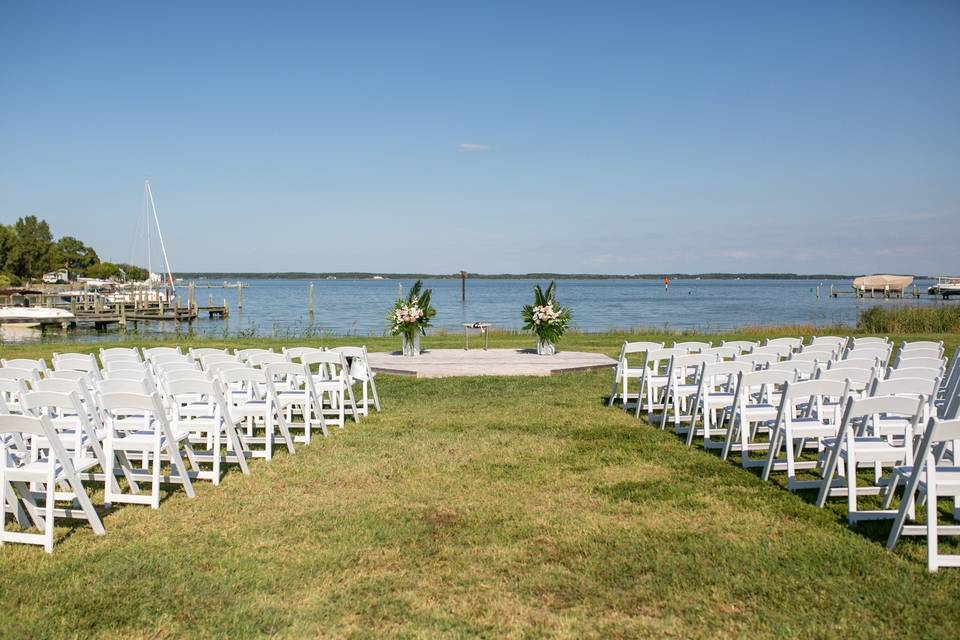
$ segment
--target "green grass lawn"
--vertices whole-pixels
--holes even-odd
[[[158,510],[127,504],[105,515],[106,536],[97,537],[83,524],[60,529],[52,557],[37,547],[6,545],[0,552],[0,633],[5,637],[241,637],[259,635],[393,637],[607,637],[824,636],[957,638],[960,633],[960,569],[927,575],[924,542],[906,539],[893,554],[882,548],[887,524],[848,528],[842,499],[820,511],[810,504],[811,496],[792,494],[698,448],[687,449],[673,433],[659,431],[604,403],[611,379],[607,373],[579,373],[546,378],[489,378],[425,380],[380,376],[384,411],[291,454],[253,463],[249,478],[232,469],[219,487],[197,482],[196,500],[172,489]],[[561,347],[617,353],[622,336],[573,335]],[[3,357],[38,356],[76,349],[76,345],[2,345]],[[530,338],[497,335],[491,346],[530,346]],[[427,339],[424,346],[458,346],[460,336]],[[396,348],[397,340],[365,339],[372,349]]]

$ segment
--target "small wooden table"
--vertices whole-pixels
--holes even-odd
[[[486,351],[488,347],[488,329],[491,325],[488,323],[477,322],[477,323],[463,323],[465,340],[465,350],[469,350],[469,343],[468,338],[469,334],[469,330],[473,329],[475,330],[479,330],[484,339],[484,343],[483,350]]]

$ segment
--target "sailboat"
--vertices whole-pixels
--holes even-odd
[[[144,179],[144,197],[143,208],[148,278],[144,281],[129,284],[118,289],[111,298],[111,302],[133,302],[135,298],[143,301],[156,302],[161,300],[165,303],[169,303],[176,294],[175,281],[173,277],[159,221],[159,217],[149,180]],[[152,232],[155,227],[161,251],[163,274],[155,273],[153,269],[152,257]]]

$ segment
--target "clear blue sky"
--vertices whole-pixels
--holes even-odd
[[[45,3],[7,0],[0,5],[0,222],[34,212],[50,221],[56,235],[77,235],[110,260],[144,262],[142,241],[136,240],[144,176],[151,179],[174,270],[532,271],[632,273],[685,271],[960,272],[960,1],[552,2],[223,3],[191,2]]]

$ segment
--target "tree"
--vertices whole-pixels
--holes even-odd
[[[50,255],[50,268],[57,268],[64,267],[71,271],[84,271],[100,262],[99,258],[93,249],[74,237],[64,236],[55,244]]]
[[[6,257],[5,266],[7,270],[20,277],[32,278],[42,276],[45,267],[52,247],[52,235],[46,221],[39,220],[35,215],[21,217],[13,226],[14,241]]]
[[[6,263],[9,252],[14,242],[15,237],[13,229],[11,226],[0,224],[0,271],[2,271]]]

